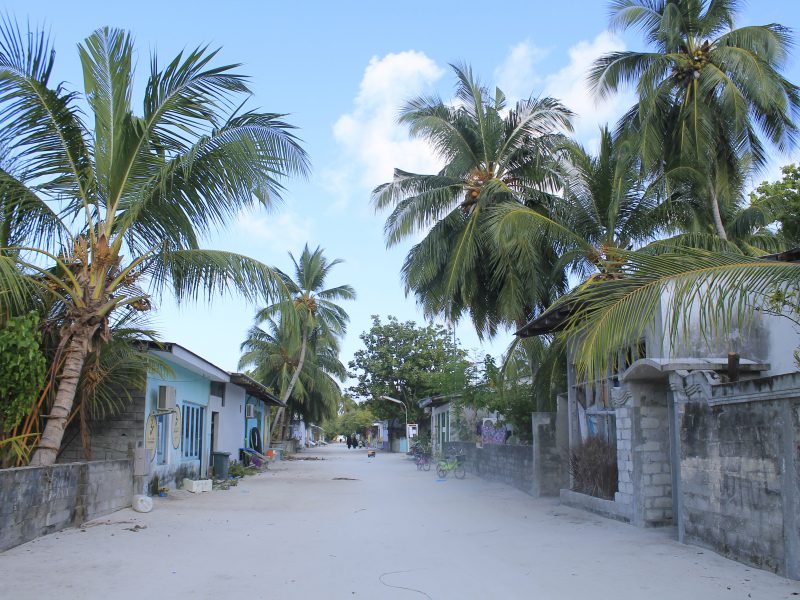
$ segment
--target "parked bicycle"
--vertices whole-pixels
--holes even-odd
[[[421,454],[426,454],[430,455],[431,448],[429,443],[421,440],[416,440],[412,445],[408,453],[409,454],[413,455],[416,460]]]
[[[463,454],[457,454],[459,455],[445,457],[437,462],[437,476],[441,479],[445,479],[451,471],[457,479],[463,479],[466,474],[465,462],[466,458]]]
[[[418,470],[430,471],[431,466],[430,463],[430,453],[421,452],[416,455],[415,463]]]

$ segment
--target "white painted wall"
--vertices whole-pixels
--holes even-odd
[[[741,358],[770,364],[770,370],[762,373],[763,376],[784,374],[798,371],[793,354],[800,345],[800,333],[797,325],[785,317],[767,314],[752,309],[746,316],[746,326],[728,331],[717,332],[716,336],[710,336],[704,331],[697,309],[693,310],[689,320],[688,335],[682,326],[675,339],[670,341],[669,331],[671,324],[663,322],[661,314],[667,314],[669,309],[669,295],[662,297],[661,313],[657,318],[655,328],[649,336],[648,356],[658,358],[706,358],[713,357],[726,358],[729,352],[738,352]]]
[[[218,411],[220,414],[219,431],[216,451],[231,453],[230,461],[239,460],[239,449],[244,445],[244,416],[245,392],[243,388],[231,383],[226,383],[225,390],[224,407],[220,399],[212,396],[209,405],[211,411]]]

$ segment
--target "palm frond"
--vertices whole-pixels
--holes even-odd
[[[658,315],[663,315],[665,332],[673,342],[690,327],[708,339],[746,327],[760,296],[795,287],[800,276],[800,265],[731,254],[686,249],[679,253],[651,255],[646,253],[628,253],[624,276],[616,280],[588,283],[562,301],[582,307],[570,317],[566,330],[573,341],[577,367],[591,379],[604,372],[614,351],[635,345]]]
[[[29,30],[24,38],[17,24],[4,17],[0,30],[0,125],[7,144],[12,140],[20,172],[25,174],[24,181],[34,181],[53,198],[64,197],[75,198],[84,205],[94,202],[94,176],[83,124],[80,120],[76,104],[77,96],[64,90],[60,85],[51,90],[48,86],[53,67],[55,52],[50,46],[50,40],[43,31]]]
[[[151,277],[154,293],[158,294],[169,287],[178,301],[210,300],[217,296],[235,292],[252,302],[273,300],[287,294],[282,280],[274,269],[254,259],[242,255],[224,251],[197,249],[173,251],[166,249],[153,256],[146,268]]]

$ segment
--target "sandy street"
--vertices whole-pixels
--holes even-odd
[[[166,499],[156,499],[155,511],[142,515],[127,509],[77,528],[48,536],[0,554],[0,599],[140,599],[144,598],[241,599],[469,599],[716,600],[751,599],[771,600],[800,597],[800,584],[725,559],[710,551],[673,542],[668,531],[639,529],[558,505],[554,499],[537,500],[509,487],[474,479],[437,481],[434,472],[419,472],[405,456],[384,454],[368,460],[365,450],[348,450],[340,444],[301,455],[324,457],[317,461],[286,461],[273,465],[268,473],[248,478],[230,490],[197,495],[179,492]]]

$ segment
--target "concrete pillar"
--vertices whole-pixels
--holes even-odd
[[[556,413],[532,413],[532,466],[533,472],[531,493],[534,497],[558,495],[562,487],[567,484],[567,469],[559,451],[557,440]]]
[[[667,406],[667,387],[665,381],[643,382],[627,382],[633,401],[631,412],[631,458],[632,462],[631,481],[633,508],[632,523],[638,526],[656,526],[669,524],[673,521],[672,490],[672,478],[670,460],[670,451],[669,418]]]

